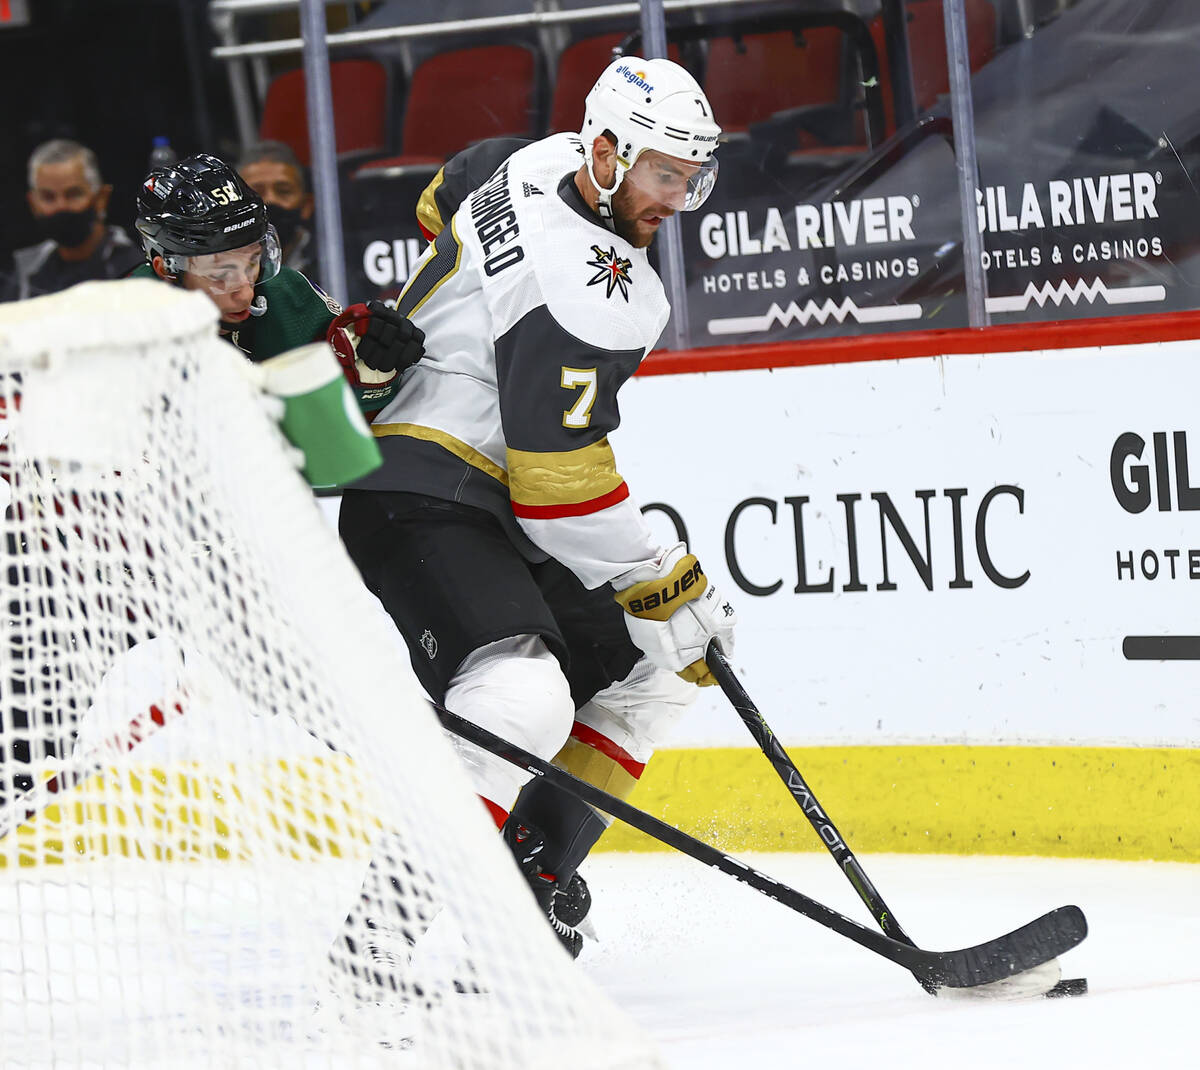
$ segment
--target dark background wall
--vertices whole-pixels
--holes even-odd
[[[226,153],[237,145],[228,85],[222,65],[207,57],[214,42],[208,25],[204,0],[33,0],[28,27],[0,28],[0,250],[19,247],[35,240],[25,202],[27,160],[31,150],[47,138],[63,136],[79,140],[96,150],[105,179],[115,185],[109,219],[130,228],[137,188],[146,171],[153,137],[167,134],[180,155],[203,150]]]

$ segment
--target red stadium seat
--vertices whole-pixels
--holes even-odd
[[[536,136],[536,57],[530,49],[516,45],[496,45],[450,51],[430,57],[417,67],[409,87],[401,141],[402,160],[412,163],[442,161],[473,142],[495,136]]]
[[[336,150],[339,156],[382,151],[386,143],[389,78],[387,69],[375,60],[358,59],[336,61],[329,64],[335,126]],[[304,70],[299,68],[277,76],[269,86],[259,130],[260,138],[285,142],[292,148],[303,165],[310,165],[310,151],[307,119]]]
[[[766,119],[774,113],[805,106],[836,106],[841,98],[844,34],[834,27],[817,27],[803,31],[799,44],[795,34],[786,31],[715,38],[710,41],[704,84],[704,89],[723,128],[728,131],[744,131],[753,123]]]
[[[613,57],[613,50],[624,40],[625,34],[613,33],[583,39],[575,42],[566,48],[559,58],[548,124],[548,133],[571,131],[578,132],[582,127],[584,103],[587,93]]]
[[[628,35],[621,33],[610,33],[578,40],[565,49],[559,59],[549,117],[548,133],[568,131],[578,132],[582,126],[585,98],[598,77],[613,59],[613,51]],[[668,58],[680,63],[680,52],[677,45],[668,45]]]

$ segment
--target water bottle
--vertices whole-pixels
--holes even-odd
[[[281,428],[289,442],[304,453],[303,474],[314,488],[337,487],[354,481],[372,472],[382,464],[382,456],[354,395],[328,345],[320,342],[289,350],[258,364],[264,390],[285,402]]]
[[[172,147],[168,137],[164,135],[158,135],[153,138],[151,152],[149,158],[149,169],[172,167],[178,160],[178,155]]]

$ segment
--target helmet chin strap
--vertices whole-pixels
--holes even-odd
[[[623,178],[624,172],[619,163],[614,163],[614,180],[611,188],[605,189],[596,178],[593,167],[593,156],[589,150],[586,160],[587,175],[598,194],[597,210],[605,226],[611,231],[616,232],[615,220],[612,205],[612,198],[619,187]]]

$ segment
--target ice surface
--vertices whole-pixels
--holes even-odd
[[[1061,960],[1064,978],[1087,977],[1091,992],[1080,998],[978,1003],[929,997],[904,970],[715,871],[682,856],[596,854],[585,865],[600,942],[587,945],[579,964],[657,1039],[672,1066],[684,1070],[744,1067],[990,1068],[1200,1066],[1193,1015],[1200,1006],[1200,865],[1063,860],[881,855],[859,859],[913,940],[936,951],[965,946],[1002,934],[1056,906],[1076,902],[1089,918],[1090,936]],[[763,871],[865,924],[871,919],[832,860],[824,854],[745,856]]]
[[[753,1067],[930,1068],[1130,1068],[1200,1066],[1191,1015],[1200,1005],[1200,865],[884,855],[859,859],[914,940],[937,951],[965,946],[1002,934],[1055,906],[1077,902],[1088,916],[1091,933],[1081,946],[1062,957],[1063,977],[1087,977],[1091,993],[1081,998],[1008,1002],[939,999],[928,996],[904,970],[724,875],[680,855],[595,853],[585,865],[600,942],[588,942],[578,965],[654,1036],[670,1067],[682,1070]],[[217,917],[203,901],[166,896],[158,908],[135,910],[131,888],[84,908],[90,930],[113,928],[112,957],[91,956],[58,983],[87,997],[84,1006],[55,1008],[43,971],[69,962],[70,929],[52,924],[44,963],[26,962],[23,986],[18,962],[0,963],[1,1023],[42,1034],[54,1015],[86,1016],[103,1033],[105,997],[133,983],[120,950],[156,926],[171,934],[173,960],[193,974],[226,967],[229,955],[245,954],[245,992],[203,983],[182,994],[180,976],[140,977],[137,988],[163,1000],[162,1028],[170,1030],[170,1008],[203,992],[209,1015],[237,1014],[241,995],[258,1005],[263,957],[294,956],[298,977],[305,974],[301,958],[326,948],[357,878],[353,875],[322,904],[306,894],[299,869],[285,883],[294,892]],[[746,855],[752,865],[866,924],[870,918],[830,857],[816,853]],[[26,885],[19,901],[12,871],[0,881],[0,938],[16,938],[21,912],[46,910],[61,920],[74,891],[61,870]],[[314,938],[306,949],[270,946],[282,913],[291,913],[290,932],[301,919]],[[46,1065],[20,1057],[5,1043],[0,1067]],[[273,1000],[310,999],[311,992],[273,992]],[[76,1051],[58,1065],[81,1065]],[[107,1050],[121,1050],[118,1038],[108,1037]]]

